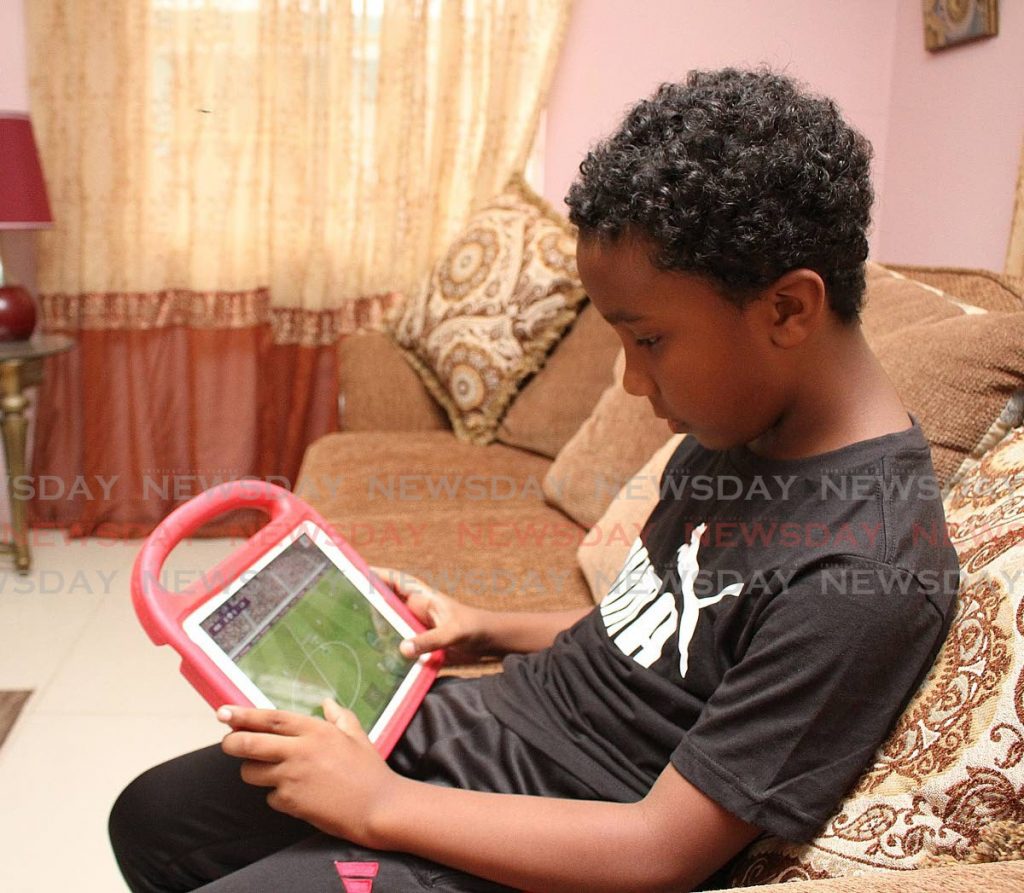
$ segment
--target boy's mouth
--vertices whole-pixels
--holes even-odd
[[[666,413],[660,410],[657,406],[652,403],[651,405],[653,413],[659,419],[665,420],[669,428],[675,433],[683,433],[686,429],[684,423],[671,417]]]

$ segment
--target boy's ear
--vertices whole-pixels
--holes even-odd
[[[790,348],[799,345],[824,322],[828,311],[828,304],[825,286],[821,276],[812,270],[800,268],[785,273],[762,293],[770,323],[769,336],[775,345],[782,348]]]

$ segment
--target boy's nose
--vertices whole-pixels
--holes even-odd
[[[639,397],[650,397],[655,393],[656,389],[649,375],[639,367],[637,363],[629,361],[628,354],[622,382],[623,388],[628,394]]]

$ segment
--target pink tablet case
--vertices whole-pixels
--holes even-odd
[[[304,521],[311,521],[322,530],[416,632],[425,628],[400,599],[373,572],[353,548],[312,508],[291,492],[262,480],[240,480],[227,482],[203,492],[172,512],[147,538],[134,564],[131,589],[134,607],[145,630],[154,643],[171,645],[181,656],[181,673],[215,709],[225,704],[247,705],[251,703],[182,629],[183,621],[197,608],[233,582]],[[256,507],[269,515],[270,520],[241,547],[180,592],[171,592],[161,584],[161,572],[168,555],[178,543],[195,533],[204,524],[231,510]],[[401,735],[434,680],[444,657],[437,651],[426,660],[416,681],[374,744],[378,751],[386,757]]]

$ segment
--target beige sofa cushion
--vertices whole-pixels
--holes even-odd
[[[348,431],[366,430],[373,431],[450,430],[449,418],[438,402],[426,391],[420,379],[402,355],[401,351],[389,336],[382,332],[367,332],[348,336],[339,343],[339,428]]]
[[[936,474],[943,485],[954,475],[1024,384],[1024,313],[964,317],[911,326],[901,332],[881,337],[876,341],[876,352],[908,408],[918,419],[931,447]]]
[[[601,517],[583,538],[577,551],[577,560],[595,603],[600,603],[622,569],[630,548],[659,499],[661,477],[665,467],[685,435],[672,435],[621,489]]]
[[[867,263],[866,268],[866,293],[861,315],[862,330],[869,344],[874,346],[878,337],[900,331],[911,325],[929,323],[962,316],[971,312],[983,312],[983,310],[933,287],[908,278],[877,264]]]
[[[512,402],[523,379],[542,366],[546,356],[572,321],[584,296],[575,267],[575,230],[517,176],[503,192],[474,214],[437,264],[424,291],[408,300],[393,327],[393,336],[430,391],[448,413],[458,438],[482,445],[493,441],[499,420]]]
[[[970,304],[989,311],[1008,312],[1024,309],[1024,278],[999,274],[988,270],[942,267],[896,265],[886,263],[886,269],[896,272],[916,281],[936,288]]]
[[[873,336],[873,348],[908,409],[918,419],[932,449],[932,458],[940,484],[949,482],[1004,413],[1019,405],[1015,398],[1024,385],[1024,312],[1006,313],[965,313],[908,324],[898,330]]]
[[[733,866],[732,881],[735,885],[846,875],[871,869],[903,870],[925,866],[935,853],[962,858],[972,849],[982,829],[999,819],[1023,819],[1024,769],[1024,587],[1020,583],[1024,569],[1024,431],[1016,429],[955,486],[945,500],[949,534],[962,563],[959,605],[949,636],[930,673],[865,774],[818,837],[808,844],[793,845],[771,837],[753,845]]]
[[[966,271],[947,268],[901,268],[924,276],[928,281],[923,283],[880,264],[867,264],[868,286],[862,320],[864,333],[912,412],[919,418],[932,446],[937,475],[948,486],[957,480],[1012,427],[1024,423],[1024,366],[1018,338],[1022,305],[1019,289],[1011,279],[982,271]],[[983,321],[975,318],[991,312],[997,316]]]
[[[613,383],[613,367],[620,339],[589,302],[584,306],[576,320],[541,370],[534,375],[522,389],[498,427],[497,440],[508,445],[522,447],[553,459],[587,419],[604,390]]]
[[[370,564],[394,567],[406,571],[468,603],[509,610],[549,610],[592,605],[588,589],[575,560],[575,549],[585,531],[543,502],[540,484],[550,460],[527,452],[498,444],[482,447],[457,441],[449,431],[420,431],[391,436],[375,432],[342,432],[321,437],[307,450],[295,489],[337,529]]]
[[[590,416],[556,457],[543,481],[544,494],[548,501],[587,529],[594,525],[620,490],[672,433],[667,423],[654,415],[648,400],[628,395],[621,385],[624,368],[624,355],[620,349],[615,366],[614,383],[605,390]]]

